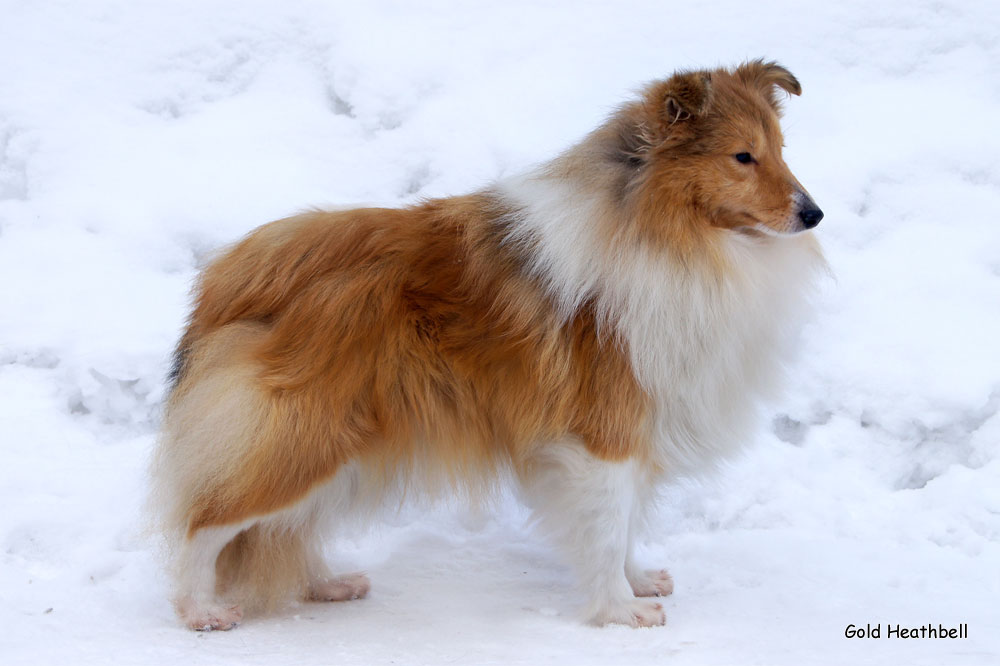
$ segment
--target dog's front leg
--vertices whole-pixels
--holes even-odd
[[[652,600],[636,599],[624,571],[629,547],[631,513],[635,510],[637,477],[635,463],[631,461],[614,462],[603,460],[591,454],[580,441],[569,440],[541,447],[525,465],[521,475],[527,498],[543,528],[552,535],[575,567],[589,596],[585,612],[587,620],[595,624],[619,623],[639,627],[665,624],[665,616],[661,605]]]

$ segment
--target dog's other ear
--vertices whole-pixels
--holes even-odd
[[[658,91],[663,105],[662,119],[669,125],[702,115],[707,109],[711,91],[711,75],[706,72],[680,72],[675,74],[662,84],[662,89]]]
[[[780,88],[789,94],[800,95],[802,91],[800,83],[790,71],[779,64],[758,59],[740,65],[735,72],[735,76],[748,85],[756,87],[762,90],[772,104],[777,107],[779,101],[775,94],[775,88]]]
[[[685,142],[695,134],[691,121],[707,112],[711,95],[711,73],[705,71],[677,72],[667,79],[654,82],[645,89],[639,102],[625,106],[618,114],[618,120],[613,126],[613,152],[615,159],[631,166],[638,166],[645,162],[651,149],[664,144],[674,145]]]

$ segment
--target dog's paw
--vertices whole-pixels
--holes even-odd
[[[363,573],[354,573],[315,582],[310,585],[307,598],[314,601],[344,601],[364,598],[370,590],[370,580]]]
[[[672,594],[674,587],[673,579],[666,570],[648,570],[630,578],[629,581],[634,593],[638,597],[666,596]]]
[[[186,603],[180,610],[181,618],[189,628],[198,631],[211,631],[215,630],[226,631],[238,626],[243,617],[243,611],[239,605],[227,606],[209,605],[201,606],[191,603]]]
[[[649,627],[665,625],[666,618],[661,604],[653,601],[635,599],[615,607],[606,609],[595,616],[592,621],[596,625],[615,624],[622,624],[634,627]]]

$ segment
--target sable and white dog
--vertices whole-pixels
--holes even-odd
[[[465,196],[427,201],[409,208],[311,212],[262,226],[211,264],[201,276],[194,313],[179,345],[162,440],[154,466],[154,493],[172,549],[177,611],[191,629],[230,629],[245,611],[286,599],[343,600],[365,596],[370,584],[363,575],[333,576],[321,559],[321,527],[400,498],[403,493],[453,491],[484,497],[504,478],[516,478],[534,512],[575,566],[589,594],[588,621],[646,626],[664,624],[662,605],[644,597],[669,594],[674,586],[666,571],[642,571],[633,560],[630,544],[654,484],[670,476],[703,469],[747,436],[757,402],[772,384],[795,328],[795,316],[823,259],[811,233],[823,215],[783,161],[777,90],[800,94],[800,85],[788,70],[757,60],[730,70],[686,71],[656,82],[568,152],[531,173]]]

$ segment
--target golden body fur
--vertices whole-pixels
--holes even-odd
[[[312,212],[265,225],[217,259],[202,275],[190,324],[178,347],[176,372],[153,476],[176,568],[178,612],[192,629],[227,629],[239,622],[244,608],[268,606],[284,598],[343,599],[365,595],[367,578],[332,576],[322,562],[318,536],[324,523],[375,507],[402,493],[458,488],[480,497],[510,472],[592,590],[587,619],[644,626],[663,623],[660,605],[634,597],[669,593],[673,583],[664,571],[643,572],[632,562],[629,544],[653,486],[668,475],[705,466],[745,434],[757,398],[765,393],[811,274],[822,261],[809,229],[823,216],[782,161],[775,87],[799,94],[798,82],[780,66],[757,61],[729,70],[680,73],[649,88],[576,147],[536,172],[471,195],[430,201],[408,208]]]

